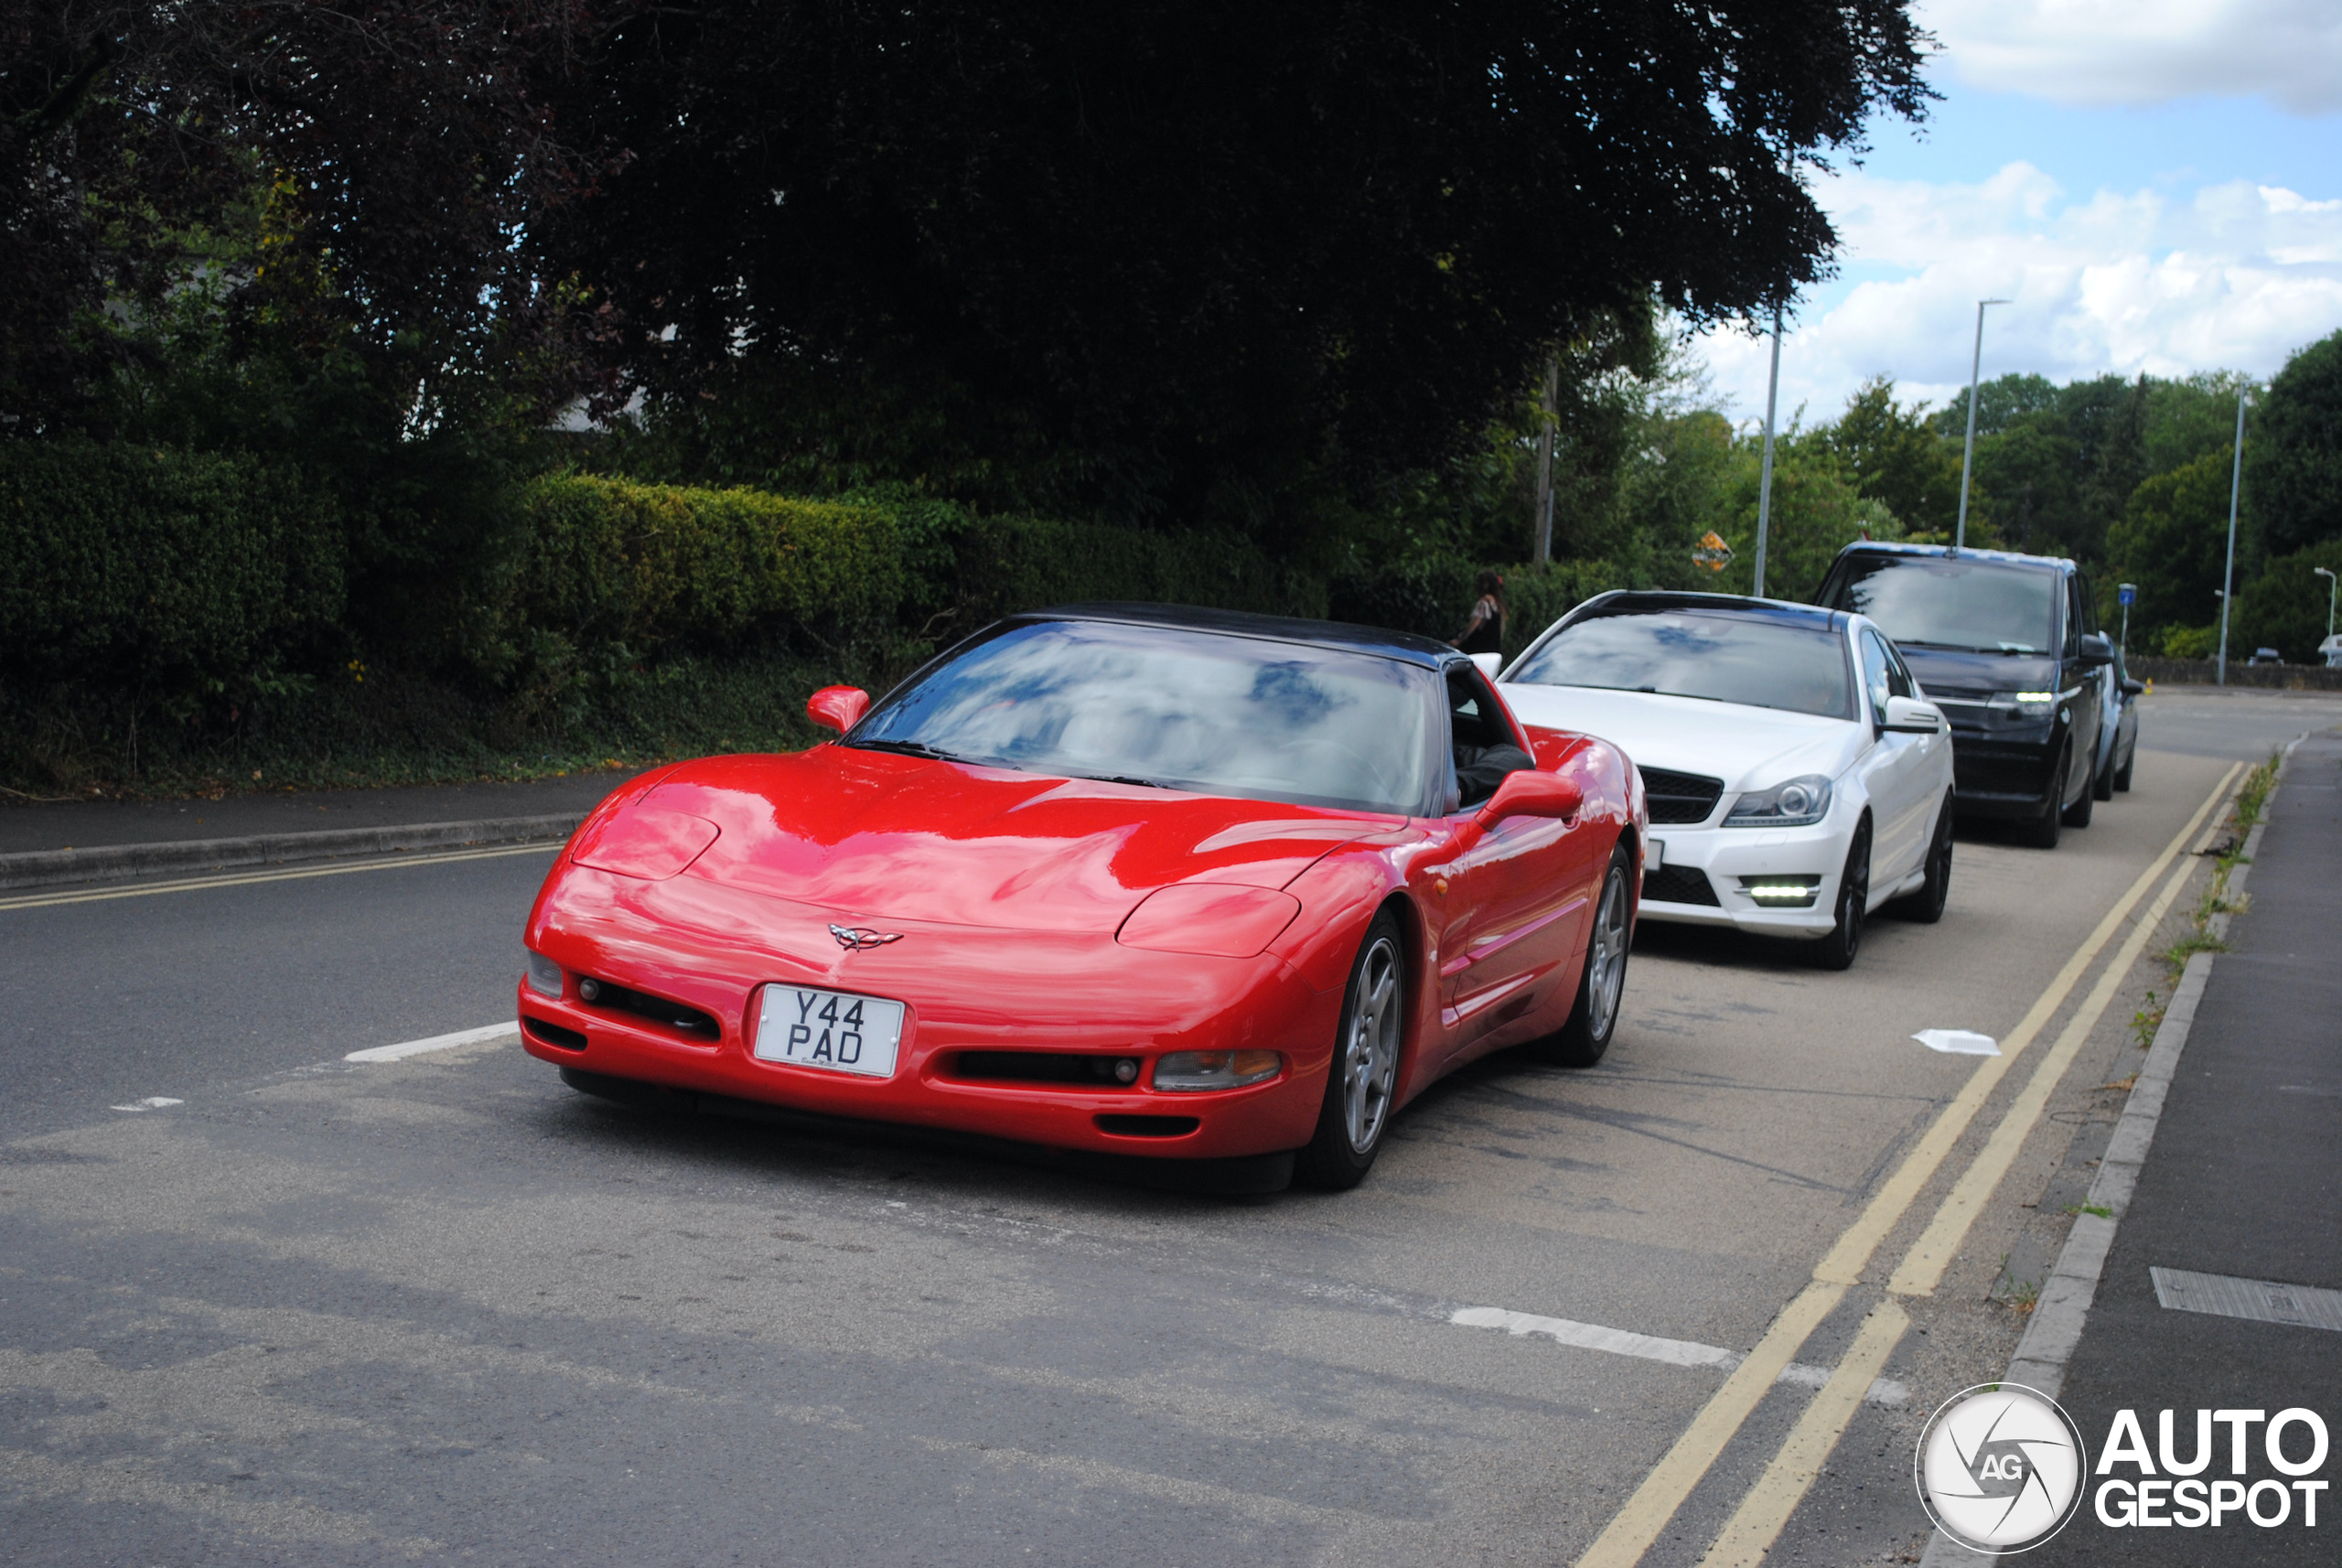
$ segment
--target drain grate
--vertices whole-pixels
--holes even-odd
[[[2265,1322],[2342,1331],[2342,1291],[2151,1266],[2150,1272],[2159,1304],[2162,1307]]]

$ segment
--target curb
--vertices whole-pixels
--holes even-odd
[[[2084,1202],[2111,1209],[2111,1217],[2078,1214],[2001,1383],[2027,1387],[2056,1402],[2081,1337],[2119,1226],[2133,1196],[2217,955],[2208,951],[2190,956]],[[1971,1561],[1980,1554],[1934,1530],[1920,1560],[1921,1568],[1944,1568]],[[2230,895],[2241,892],[2266,826],[2265,803],[2263,819],[2250,831],[2227,886]],[[2305,735],[2286,746],[2270,793],[2272,799],[2294,749]],[[2211,935],[2225,939],[2230,917],[2223,911],[2208,922]]]
[[[586,815],[584,811],[521,817],[256,835],[236,838],[138,843],[0,854],[0,890],[28,889],[65,884],[116,881],[154,874],[225,869],[265,864],[567,837]]]

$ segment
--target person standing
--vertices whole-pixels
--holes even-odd
[[[1466,653],[1502,652],[1506,607],[1503,596],[1503,577],[1492,570],[1483,570],[1478,573],[1475,584],[1478,596],[1466,628],[1450,643]]]

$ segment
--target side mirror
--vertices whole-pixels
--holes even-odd
[[[2143,682],[2135,679],[2126,678],[2122,682],[2122,690],[2126,696],[2136,697],[2143,694],[2146,689]]]
[[[1471,660],[1488,679],[1491,683],[1495,682],[1502,664],[1502,656],[1499,652],[1477,652],[1469,656]]]
[[[1933,735],[1939,733],[1944,722],[1940,711],[1933,703],[1908,697],[1890,696],[1886,702],[1881,728],[1885,733]]]
[[[2079,640],[2079,661],[2085,669],[2101,667],[2113,663],[2114,650],[2111,640],[2102,633],[2090,633],[2083,636]]]
[[[1508,774],[1478,814],[1478,821],[1490,826],[1509,817],[1526,816],[1568,820],[1576,817],[1583,804],[1583,789],[1577,780],[1557,774],[1525,768]]]
[[[851,729],[870,707],[870,695],[862,689],[839,685],[822,688],[810,696],[806,708],[808,714],[815,723],[843,734]]]

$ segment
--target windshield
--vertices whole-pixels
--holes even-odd
[[[1795,624],[1764,616],[1699,610],[1659,610],[1603,614],[1565,626],[1538,648],[1508,677],[1510,682],[1625,690],[1697,698],[1840,718],[1852,718],[1851,685],[1842,642],[1838,633],[1821,622]]]
[[[1372,655],[1180,628],[1073,621],[1011,624],[943,663],[868,715],[852,733],[849,745],[918,753],[1053,776],[1108,779],[1246,798],[1400,813],[1422,811],[1428,795],[1435,680],[1431,671]]]
[[[1968,559],[1896,556],[1856,556],[1850,561],[1831,607],[1866,615],[1898,643],[1989,652],[2041,653],[2055,648],[2058,579],[2054,572]]]

